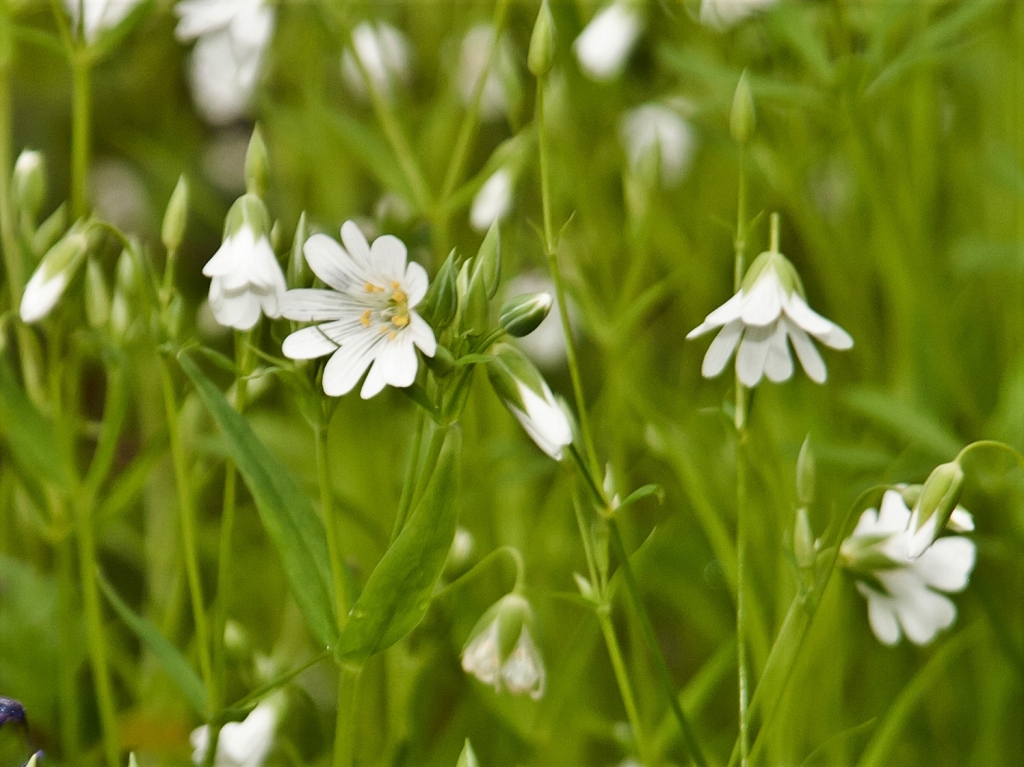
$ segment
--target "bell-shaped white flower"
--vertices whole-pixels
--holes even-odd
[[[80,23],[85,40],[89,42],[93,41],[105,30],[114,28],[127,17],[134,7],[139,4],[142,0],[64,0],[64,4],[72,19],[73,24],[76,28]],[[81,19],[78,17],[81,9]]]
[[[490,176],[474,197],[470,212],[470,222],[474,230],[481,232],[486,232],[492,224],[505,218],[511,209],[514,181],[512,171],[506,167],[502,167]]]
[[[462,669],[499,692],[504,689],[514,695],[525,694],[536,700],[543,696],[546,683],[546,673],[543,660],[531,634],[533,614],[529,604],[522,596],[514,593],[505,596],[485,612],[472,631],[462,654]]]
[[[862,515],[853,533],[842,543],[841,554],[843,564],[857,580],[857,588],[867,601],[870,626],[880,642],[890,646],[898,643],[903,635],[916,645],[927,644],[941,631],[952,625],[957,615],[955,604],[943,594],[960,592],[966,587],[975,564],[976,553],[974,541],[962,536],[948,536],[937,539],[920,557],[913,559],[907,555],[910,512],[900,491],[894,489],[885,492],[879,511],[868,509]],[[958,509],[957,524],[973,527],[973,521],[965,510]]]
[[[702,0],[700,10],[700,20],[702,24],[720,30],[728,28],[759,11],[763,10],[776,4],[779,0]]]
[[[747,387],[754,387],[765,377],[774,382],[788,381],[794,371],[789,349],[791,343],[804,370],[814,382],[823,383],[828,376],[825,365],[811,337],[834,349],[849,349],[854,341],[843,329],[815,312],[808,306],[800,279],[791,263],[777,249],[760,254],[750,267],[738,292],[724,304],[707,316],[704,322],[689,333],[686,338],[694,338],[717,328],[721,329],[709,348],[703,361],[702,374],[709,379],[721,373],[736,350],[736,370],[740,382]]]
[[[612,80],[621,73],[644,27],[644,18],[640,9],[628,0],[616,0],[597,13],[576,39],[574,48],[581,70],[591,78],[598,81]]]
[[[266,760],[273,745],[276,730],[281,717],[284,700],[280,695],[276,695],[258,704],[242,722],[228,722],[221,728],[214,767],[262,767]],[[193,749],[193,764],[200,765],[204,762],[209,746],[209,727],[205,725],[192,731],[190,739]]]
[[[207,122],[218,125],[228,124],[246,115],[257,86],[264,58],[273,33],[276,13],[266,0],[183,0],[174,9],[179,18],[175,33],[181,42],[197,41],[192,53],[190,68],[190,82],[197,107]]]
[[[273,318],[281,315],[280,303],[286,289],[285,278],[269,241],[269,217],[261,200],[253,194],[247,194],[237,200],[228,215],[225,230],[225,238],[220,248],[203,268],[203,274],[211,279],[209,302],[215,317],[221,325],[239,330],[248,330],[255,326],[262,313]]]
[[[494,26],[484,23],[472,27],[463,38],[460,53],[457,84],[463,103],[469,105],[479,84],[480,78],[487,73],[480,100],[480,117],[485,121],[494,120],[509,112],[519,97],[518,81],[515,60],[511,44],[506,36],[502,35],[499,39],[493,62],[491,62],[491,54],[494,38]]]
[[[369,368],[361,393],[363,400],[376,396],[385,386],[408,387],[414,382],[419,364],[416,348],[431,358],[437,349],[433,329],[413,310],[425,296],[429,281],[425,270],[419,263],[407,262],[407,246],[391,234],[378,237],[371,246],[356,224],[349,220],[341,228],[342,245],[322,233],[306,240],[303,253],[311,269],[330,289],[295,289],[284,294],[283,315],[291,320],[321,323],[292,333],[284,341],[283,354],[298,361],[331,355],[323,371],[323,391],[330,396],[341,396],[351,391]]]
[[[390,97],[398,84],[406,83],[410,77],[411,65],[411,49],[407,38],[395,27],[385,22],[361,22],[352,31],[352,41],[354,53],[369,79],[374,90],[385,97]],[[367,95],[366,83],[351,49],[345,49],[342,58],[342,72],[349,87],[358,96],[365,99]]]
[[[25,286],[19,308],[19,313],[23,322],[32,323],[42,320],[53,310],[84,261],[88,250],[89,239],[83,225],[80,223],[73,226],[65,236],[50,248]]]
[[[552,393],[545,380],[520,350],[509,344],[498,344],[493,349],[493,358],[487,365],[488,374],[495,391],[532,439],[543,451],[556,460],[563,459],[565,448],[573,442],[572,428],[565,411]]]
[[[686,175],[692,163],[695,146],[695,137],[691,125],[673,109],[662,104],[648,103],[627,112],[620,121],[620,137],[633,170],[639,170],[652,154],[657,154],[660,176],[663,186],[670,187],[676,184]]]

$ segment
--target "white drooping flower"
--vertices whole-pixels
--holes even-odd
[[[240,197],[229,211],[225,226],[225,238],[220,248],[203,268],[203,274],[211,279],[209,298],[210,306],[219,324],[239,330],[248,330],[255,326],[262,313],[271,318],[281,315],[281,301],[286,289],[285,278],[269,241],[269,217],[261,199],[252,193]]]
[[[276,695],[258,704],[242,722],[228,722],[221,728],[214,767],[262,767],[271,749],[284,704],[283,697]],[[209,746],[209,727],[205,725],[194,730],[191,734],[190,740],[193,747],[193,763],[199,765],[203,763]]]
[[[25,286],[19,308],[19,313],[23,322],[28,323],[38,322],[48,316],[63,295],[71,281],[85,260],[90,240],[83,224],[77,223],[44,255],[35,271]]]
[[[197,107],[207,121],[216,125],[228,124],[246,115],[257,87],[265,55],[273,33],[276,13],[266,0],[182,0],[174,9],[179,18],[175,34],[181,42],[196,40],[190,63],[190,82]]]
[[[498,344],[492,349],[493,357],[487,366],[488,374],[493,387],[505,406],[516,418],[539,448],[556,460],[562,460],[566,447],[572,444],[573,437],[571,425],[563,407],[555,398],[543,377],[519,349],[509,344]]]
[[[514,592],[505,596],[485,612],[471,632],[462,654],[462,669],[499,692],[504,689],[514,695],[527,694],[535,700],[542,697],[545,689],[546,675],[543,660],[531,634],[533,614],[528,601]]]
[[[398,84],[406,83],[410,77],[411,65],[411,49],[407,38],[395,27],[385,22],[361,22],[352,31],[352,43],[355,54],[352,49],[345,49],[342,58],[342,72],[349,87],[359,98],[367,98],[366,82],[356,60],[361,64],[375,91],[386,97],[390,97]]]
[[[808,306],[799,277],[789,260],[775,249],[763,253],[753,262],[745,277],[740,290],[724,304],[709,314],[703,323],[689,333],[686,338],[694,338],[717,328],[721,328],[708,350],[702,364],[702,374],[709,379],[721,373],[736,350],[736,370],[740,382],[747,387],[754,387],[765,377],[776,383],[788,380],[794,371],[789,346],[790,341],[809,379],[821,384],[827,379],[827,369],[811,337],[834,349],[849,349],[854,341],[843,329],[815,312]]]
[[[511,210],[514,180],[512,172],[509,168],[503,167],[490,176],[474,197],[470,212],[470,222],[474,230],[478,232],[486,232],[495,221],[503,220]]]
[[[663,186],[670,187],[676,184],[686,175],[692,163],[695,146],[695,137],[691,125],[673,109],[662,104],[648,103],[627,112],[620,121],[620,137],[632,168],[637,171],[653,153],[657,153],[661,181]]]
[[[621,73],[644,27],[644,18],[641,11],[628,0],[615,0],[596,14],[574,42],[574,49],[581,68],[591,79],[605,81],[613,79]]]
[[[363,400],[376,396],[385,386],[408,387],[414,382],[419,364],[416,348],[430,358],[437,351],[433,329],[414,310],[425,295],[428,285],[428,274],[420,264],[407,261],[407,249],[403,242],[390,234],[377,237],[371,246],[356,224],[350,220],[341,227],[342,245],[322,233],[314,235],[306,241],[303,252],[311,269],[330,289],[294,289],[284,294],[283,315],[291,320],[322,323],[293,332],[284,340],[283,353],[291,359],[302,360],[331,355],[323,371],[323,390],[330,396],[341,396],[351,391],[369,367],[361,392]]]
[[[853,533],[842,543],[841,556],[843,564],[857,580],[856,586],[868,603],[868,616],[873,632],[882,643],[891,646],[897,644],[903,635],[916,645],[926,645],[941,631],[952,625],[957,615],[955,604],[944,594],[960,592],[966,587],[975,564],[976,553],[974,541],[962,536],[939,537],[917,560],[907,556],[910,512],[899,489],[891,489],[884,494],[879,512],[870,508],[863,513]],[[962,529],[973,529],[973,520],[965,510],[959,508],[951,521]]]
[[[702,24],[719,30],[723,30],[736,24],[757,12],[777,4],[778,0],[702,0],[700,11],[700,20]]]
[[[480,117],[485,121],[494,120],[509,112],[519,97],[519,86],[514,55],[511,44],[506,36],[501,35],[493,62],[490,62],[494,36],[494,25],[483,23],[475,26],[468,31],[462,41],[458,70],[458,90],[464,104],[469,105],[476,91],[481,77],[486,73],[480,104]]]
[[[139,4],[142,0],[64,0],[64,4],[72,19],[73,24],[76,28],[80,22],[85,41],[92,42],[105,30],[114,28],[127,17],[134,7]],[[81,20],[79,16],[80,7],[82,12]]]

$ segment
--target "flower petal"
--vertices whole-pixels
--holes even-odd
[[[371,369],[363,385],[360,395],[363,399],[370,399],[381,391],[387,385],[403,388],[409,386],[414,382],[418,366],[418,361],[410,334],[402,333],[391,339],[385,340],[380,346]]]
[[[922,586],[910,593],[898,594],[895,604],[898,619],[909,640],[915,644],[922,645],[929,643],[939,631],[946,629],[955,621],[957,612],[954,603],[949,599]]]
[[[774,326],[754,326],[747,327],[737,354],[736,365],[737,374],[741,383],[749,388],[756,386],[762,378],[769,349],[771,336],[774,332]]]
[[[793,363],[790,355],[784,323],[780,322],[775,325],[775,329],[769,341],[769,348],[765,363],[765,374],[770,381],[780,383],[789,379],[793,372]]]
[[[351,299],[334,291],[319,289],[291,289],[282,296],[280,308],[283,316],[290,320],[311,322],[334,320],[346,317],[359,315],[361,309]]]
[[[336,290],[343,291],[354,285],[361,285],[365,280],[365,270],[349,253],[330,237],[324,234],[315,234],[305,241],[303,252],[307,262],[314,273],[325,283]]]
[[[748,295],[743,300],[742,305],[741,318],[745,324],[755,326],[766,326],[778,319],[782,311],[785,292],[773,268],[769,265],[756,280]]]
[[[321,326],[311,326],[292,333],[284,339],[282,346],[282,352],[287,358],[295,360],[305,360],[318,358],[332,353],[339,348],[324,331]]]
[[[894,646],[900,641],[901,631],[891,599],[880,595],[858,582],[857,587],[865,597],[867,601],[869,622],[873,632],[880,642],[887,646]]]
[[[238,234],[230,236],[222,242],[221,246],[204,266],[202,270],[203,275],[209,277],[221,276],[237,272],[241,264],[243,255],[243,248],[238,246],[243,244],[239,236],[243,230],[239,230]]]
[[[387,280],[401,283],[404,279],[406,270],[407,250],[405,244],[399,239],[391,235],[382,235],[375,240],[371,248],[371,256],[374,273],[384,276]]]
[[[889,533],[901,533],[905,531],[910,521],[911,514],[904,501],[902,496],[898,491],[889,489],[884,493],[876,526],[868,533],[875,535]]]
[[[435,337],[432,329],[426,321],[415,312],[410,312],[410,326],[408,332],[410,333],[415,344],[427,357],[433,357],[436,351],[437,346]]]
[[[966,587],[976,559],[976,548],[974,542],[961,536],[939,538],[910,566],[930,587],[943,591],[953,593],[961,591]]]
[[[827,379],[827,372],[825,364],[815,346],[805,331],[790,320],[785,319],[787,330],[792,341],[794,349],[801,364],[809,378],[816,383],[824,383]]]
[[[712,378],[720,374],[727,364],[739,342],[744,326],[740,320],[736,319],[724,326],[715,338],[709,347],[702,364],[702,375],[706,378]]]
[[[341,396],[350,392],[355,386],[375,358],[381,337],[371,330],[347,343],[332,355],[325,366],[323,374],[323,390],[329,396]]]
[[[426,293],[429,283],[429,278],[423,266],[416,262],[410,262],[405,269],[404,279],[401,282],[404,290],[408,297],[408,307],[413,308],[420,303]]]
[[[705,319],[703,323],[689,332],[685,338],[689,339],[694,338],[704,334],[715,328],[720,327],[739,318],[743,301],[743,295],[742,291],[735,294],[727,301],[709,314]]]
[[[853,339],[847,332],[834,323],[820,315],[808,306],[799,294],[792,293],[785,302],[784,308],[786,315],[807,332],[828,346],[838,350],[850,349],[853,345]]]
[[[235,291],[227,290],[222,282],[223,278],[212,279],[209,296],[210,305],[216,319],[219,324],[239,330],[250,330],[255,326],[261,315],[259,297],[245,288]]]
[[[352,260],[364,270],[371,266],[371,250],[366,238],[362,231],[354,221],[345,221],[341,228],[341,236],[345,249]]]

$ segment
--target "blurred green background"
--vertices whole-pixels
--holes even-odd
[[[549,97],[556,227],[569,218],[560,249],[576,320],[586,392],[601,455],[624,491],[653,481],[665,487],[665,502],[636,505],[625,523],[648,608],[687,710],[715,763],[725,764],[736,734],[735,631],[731,587],[735,506],[733,436],[722,406],[731,400],[731,376],[708,382],[699,376],[706,343],[683,336],[731,294],[738,153],[727,126],[733,91],[743,68],[749,71],[759,119],[747,160],[751,212],[781,212],[783,250],[801,272],[811,305],[849,331],[857,343],[849,353],[825,352],[830,381],[819,387],[798,372],[788,384],[758,386],[751,414],[751,592],[760,615],[750,643],[756,671],[799,585],[791,551],[797,451],[810,433],[820,472],[810,522],[819,536],[866,486],[919,480],[973,439],[995,438],[1024,450],[1024,4],[1011,0],[785,1],[726,30],[702,26],[695,3],[651,2],[645,30],[621,77],[599,84],[582,75],[570,45],[597,7],[563,0],[553,4],[559,48]],[[483,765],[617,765],[630,754],[628,729],[597,623],[576,597],[572,574],[585,568],[571,507],[571,477],[536,449],[486,386],[475,387],[466,418],[462,526],[472,533],[477,557],[506,544],[523,551],[549,688],[539,703],[496,695],[461,672],[458,653],[477,617],[512,584],[500,566],[435,604],[412,637],[367,667],[360,695],[360,764],[452,765],[469,736]],[[964,504],[977,519],[978,565],[954,626],[926,648],[880,646],[868,627],[864,601],[844,574],[836,573],[764,738],[763,765],[1024,765],[1024,484],[1007,459],[980,451],[970,458]],[[529,139],[534,96],[525,54],[539,3],[514,1],[507,22],[521,101],[509,116],[483,123],[472,144],[463,191],[445,232],[417,207],[374,111],[343,80],[339,32],[317,2],[282,2],[252,111],[265,131],[272,167],[268,206],[280,223],[286,250],[300,212],[332,235],[348,217],[402,238],[432,273],[452,246],[472,255],[481,238],[468,224],[468,207],[501,143],[523,132],[526,148],[504,234],[504,279],[544,270],[535,139]],[[219,245],[224,213],[243,188],[242,161],[252,122],[211,127],[195,112],[187,80],[188,47],[175,40],[171,2],[150,2],[112,53],[95,68],[90,200],[97,214],[155,247],[164,207],[180,172],[192,183],[191,219],[178,273],[199,337],[224,352],[231,344],[201,320],[202,267]],[[37,747],[62,764],[60,684],[76,685],[84,764],[98,762],[98,727],[81,630],[57,622],[56,548],[44,538],[4,454],[0,477],[0,693],[25,703]],[[390,103],[432,190],[441,187],[464,110],[456,78],[462,34],[494,14],[492,2],[348,3],[352,19],[386,20],[406,34],[412,50],[410,81],[395,90]],[[371,402],[344,397],[332,422],[333,483],[343,509],[344,555],[365,576],[387,544],[412,429],[413,403],[392,389]],[[119,592],[185,650],[192,637],[174,507],[174,484],[165,448],[153,450],[147,485],[99,528],[102,568]],[[13,149],[42,149],[50,169],[47,212],[69,196],[70,79],[66,60],[36,39],[57,35],[50,6],[33,3],[16,8],[13,67]],[[178,691],[112,612],[107,615],[122,741],[146,764],[187,764],[193,720]],[[231,615],[260,653],[284,670],[311,656],[313,645],[248,495],[242,495]],[[618,127],[624,112],[650,100],[677,104],[694,132],[693,159],[683,180],[667,188],[628,162]],[[332,730],[334,671],[325,663],[306,672],[289,688],[289,713],[270,764],[327,763]],[[315,497],[311,433],[285,388],[267,378],[247,417]],[[615,614],[646,730],[666,761],[685,765],[686,756],[625,599],[618,595]],[[203,576],[215,579],[222,448],[211,425],[193,401],[191,443],[200,495]],[[157,375],[140,360],[134,378],[130,433],[119,458],[126,463],[160,441]],[[240,648],[231,668],[234,698],[256,687],[250,648]],[[544,367],[553,389],[572,396],[563,361]],[[276,355],[286,327],[266,327],[263,348]],[[753,228],[751,257],[766,245],[766,216]]]

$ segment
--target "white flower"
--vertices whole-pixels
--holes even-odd
[[[662,184],[666,187],[671,187],[684,177],[691,165],[695,146],[694,130],[676,111],[664,105],[649,102],[628,112],[620,120],[620,136],[631,165],[635,170],[641,167],[645,159],[653,152],[657,152],[660,163],[660,173]]]
[[[242,722],[229,722],[222,727],[219,738],[215,763],[215,767],[262,767],[272,747],[283,699],[273,696],[255,707]],[[209,727],[205,725],[192,731],[190,739],[193,749],[193,762],[197,765],[203,764],[209,745]]]
[[[482,232],[487,231],[495,221],[505,219],[511,207],[514,178],[511,170],[507,168],[501,168],[488,178],[474,197],[470,213],[470,222],[475,231]]]
[[[175,34],[182,42],[197,40],[191,58],[190,81],[196,105],[206,120],[215,125],[228,124],[246,115],[254,95],[265,55],[273,33],[275,13],[265,0],[183,0],[175,9],[179,19]]]
[[[826,367],[810,336],[834,349],[849,349],[854,341],[843,329],[813,311],[806,302],[798,276],[786,257],[777,252],[765,252],[758,257],[749,269],[739,292],[706,317],[705,321],[688,334],[686,338],[694,338],[717,328],[722,328],[710,346],[703,361],[702,374],[709,379],[720,374],[737,348],[736,371],[743,386],[754,387],[765,375],[772,382],[783,382],[791,377],[793,369],[787,338],[791,341],[798,358],[808,376],[817,383],[823,383],[827,377]]]
[[[516,418],[528,434],[543,451],[556,460],[563,459],[565,447],[572,443],[573,437],[571,426],[565,411],[552,393],[546,382],[521,351],[510,344],[498,344],[493,349],[494,357],[487,366],[489,378],[495,390],[507,408]]]
[[[142,0],[64,0],[64,4],[72,18],[73,24],[77,27],[79,23],[79,10],[81,5],[82,15],[82,28],[85,39],[89,42],[93,42],[102,31],[116,27],[131,11]]]
[[[396,83],[405,83],[409,80],[411,55],[409,43],[403,34],[393,26],[385,22],[362,22],[352,30],[353,48],[375,91],[387,97],[391,96]],[[346,49],[342,58],[342,71],[347,83],[354,93],[361,98],[366,98],[367,92],[363,75],[353,55],[352,50]]]
[[[221,325],[247,331],[255,326],[262,313],[270,317],[278,317],[281,313],[280,303],[286,289],[284,276],[267,236],[269,222],[264,206],[257,196],[247,194],[237,201],[229,213],[226,227],[227,235],[219,249],[203,268],[203,274],[211,279],[209,302],[215,317]]]
[[[23,322],[32,323],[42,320],[53,310],[83,262],[88,249],[89,239],[80,224],[76,225],[46,253],[25,287],[19,307],[19,313]]]
[[[371,247],[356,224],[350,220],[340,228],[343,247],[326,235],[318,234],[308,239],[304,246],[305,257],[313,272],[332,289],[291,289],[284,296],[283,314],[291,320],[324,323],[297,331],[285,339],[282,352],[291,359],[311,359],[331,355],[323,371],[323,389],[330,396],[341,396],[352,390],[366,371],[371,368],[361,390],[362,399],[373,397],[386,386],[407,387],[414,382],[419,363],[416,348],[431,358],[437,349],[433,329],[413,310],[422,299],[428,287],[427,272],[416,262],[407,263],[407,246],[394,236],[386,235],[376,238]]]
[[[643,29],[644,21],[640,11],[625,0],[618,0],[599,11],[577,38],[574,44],[574,49],[581,68],[592,79],[600,81],[611,80],[620,74]]]
[[[488,69],[494,35],[494,25],[484,23],[475,26],[469,30],[462,41],[458,71],[458,87],[463,103],[467,105],[471,102],[482,76],[487,74],[480,100],[480,117],[486,121],[493,120],[508,112],[517,97],[516,67],[510,43],[505,35],[501,36],[492,66]]]
[[[956,606],[941,592],[956,593],[965,589],[974,567],[976,555],[975,544],[966,537],[956,536],[938,538],[917,560],[907,556],[910,513],[899,490],[887,490],[883,497],[879,514],[874,508],[864,511],[852,535],[843,542],[841,552],[844,564],[858,579],[856,586],[868,603],[868,616],[873,631],[881,643],[891,646],[899,642],[904,633],[913,644],[925,645],[956,620]],[[973,526],[973,521],[965,510],[958,509],[958,524]]]
[[[779,0],[702,0],[700,11],[700,20],[702,24],[720,30],[733,26],[754,13],[776,4]]]
[[[462,669],[499,692],[504,688],[513,695],[529,694],[535,701],[543,696],[546,684],[546,673],[542,657],[532,638],[530,628],[533,618],[529,603],[522,597],[514,593],[505,596],[486,611],[474,628],[462,654]]]

